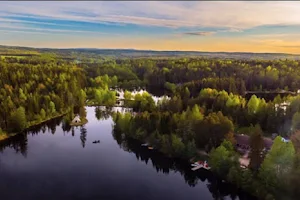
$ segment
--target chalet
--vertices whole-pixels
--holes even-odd
[[[81,122],[79,115],[76,115],[74,119],[72,121],[73,124],[76,124]]]
[[[250,162],[249,154],[251,150],[250,145],[250,137],[247,135],[240,134],[236,134],[235,136],[236,142],[236,150],[242,154],[242,155],[239,159],[240,164],[242,168],[248,167],[248,166]],[[269,138],[265,137],[263,138],[264,144],[264,149],[262,153],[270,150],[273,144],[273,140]],[[285,142],[290,142],[290,140],[285,138],[281,137],[282,141]],[[275,138],[278,134],[273,133],[272,136],[273,139],[276,139]]]
[[[277,112],[280,108],[281,109],[285,112],[283,113],[286,114],[286,110],[287,108],[290,104],[290,102],[282,102],[284,103],[276,104],[275,105],[275,109]]]
[[[247,135],[239,134],[241,135],[237,134],[235,135],[236,143],[236,147],[239,152],[244,153],[249,152],[250,150],[250,137]],[[268,151],[270,150],[273,143],[273,140],[269,138],[264,137],[263,139],[264,141],[264,147],[266,151]]]
[[[249,166],[250,162],[249,154],[251,149],[250,144],[250,137],[247,135],[240,134],[236,134],[235,136],[236,142],[236,150],[242,154],[243,155],[239,158],[240,166],[243,168],[245,168]],[[264,143],[264,151],[268,151],[270,150],[273,143],[273,140],[269,138],[264,137],[263,139]]]

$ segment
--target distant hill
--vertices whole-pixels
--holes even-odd
[[[121,58],[154,57],[199,57],[218,58],[243,59],[264,59],[268,60],[279,59],[293,59],[300,60],[300,54],[271,53],[232,52],[212,52],[190,51],[162,51],[146,50],[124,49],[108,49],[86,48],[75,48],[63,49],[41,48],[22,47],[14,46],[6,46],[0,45],[0,55],[7,55],[18,54],[30,55],[28,54],[36,55],[42,53],[54,53],[60,55],[64,57],[75,57],[79,55],[86,54],[84,55],[90,54],[94,56],[108,56],[117,58]]]

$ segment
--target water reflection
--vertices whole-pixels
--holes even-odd
[[[149,150],[146,148],[141,146],[141,143],[135,140],[122,137],[121,133],[113,130],[113,136],[116,141],[119,145],[124,151],[133,152],[138,160],[146,163],[147,164],[152,163],[153,168],[155,168],[157,172],[168,174],[172,172],[177,172],[181,174],[184,178],[185,182],[191,187],[195,187],[199,182],[206,183],[207,187],[211,193],[214,199],[219,200],[225,199],[226,197],[230,197],[230,199],[248,199],[246,200],[252,199],[254,200],[256,198],[247,196],[232,185],[218,178],[208,171],[203,169],[204,170],[194,171],[190,170],[190,164],[186,161],[178,159],[170,158],[166,157],[161,153],[157,151],[153,150]]]
[[[81,126],[80,129],[80,138],[83,149],[85,146],[87,134],[87,130],[86,130],[85,126]]]
[[[106,120],[110,118],[113,112],[118,112],[122,113],[127,112],[132,112],[134,111],[130,108],[120,107],[110,107],[100,106],[96,106],[95,109],[95,116],[97,120]]]
[[[63,118],[59,117],[43,123],[42,124],[31,127],[30,130],[24,131],[24,133],[20,134],[17,135],[0,142],[0,152],[1,152],[6,148],[10,148],[15,149],[16,153],[20,153],[25,157],[27,156],[28,142],[28,138],[27,140],[28,135],[35,135],[43,133],[45,133],[47,130],[53,134],[55,134],[56,130],[56,129],[61,123]]]
[[[235,199],[246,200],[255,199],[241,192],[230,184],[223,181],[214,176],[211,172],[205,170],[193,171],[190,170],[190,164],[184,160],[169,158],[157,151],[148,149],[141,146],[140,142],[124,137],[121,132],[114,130],[112,133],[113,138],[123,151],[133,153],[138,161],[143,162],[147,165],[151,165],[158,173],[168,174],[171,176],[175,172],[180,174],[184,179],[185,183],[191,187],[195,187],[199,184],[206,186],[212,197],[217,200],[226,199]],[[62,129],[67,138],[70,132],[73,137],[75,134],[75,129],[79,129],[80,135],[79,136],[82,148],[85,148],[87,139],[89,124],[76,128],[70,126],[65,121],[63,117],[58,118],[34,127],[23,134],[20,134],[7,140],[0,142],[0,151],[2,151],[6,148],[14,149],[16,153],[21,154],[26,158],[28,151],[28,138],[30,135],[43,134],[48,130],[49,134],[55,134],[56,130]],[[92,110],[96,111],[91,115],[99,120],[111,121],[110,116],[112,112],[119,111],[123,111],[118,108],[113,108],[105,109],[102,107],[96,107]],[[107,147],[106,151],[110,151],[109,147]]]
[[[111,112],[112,112],[110,108],[106,108],[103,106],[98,106],[96,107],[95,108],[95,116],[97,120],[107,120],[110,116]]]
[[[1,152],[6,148],[10,148],[15,149],[16,153],[20,153],[24,156],[26,157],[27,153],[28,143],[28,135],[33,135],[31,136],[37,135],[43,133],[43,135],[47,131],[51,133],[51,134],[55,134],[57,126],[58,128],[61,124],[61,126],[64,131],[64,132],[68,132],[73,128],[63,121],[63,117],[59,117],[57,118],[56,118],[38,125],[31,127],[30,130],[25,131],[21,134],[17,134],[17,135],[0,142],[0,152]]]
[[[21,154],[25,157],[27,156],[28,144],[27,134],[19,134],[11,138],[6,139],[8,140],[1,141],[0,146],[0,152],[2,152],[5,148],[9,148],[14,149],[16,153],[20,153]]]

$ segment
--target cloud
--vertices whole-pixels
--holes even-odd
[[[217,31],[220,32],[243,32],[243,30],[235,28],[229,28],[229,29]]]
[[[280,34],[275,34],[269,33],[271,34],[259,34],[247,36],[247,41],[257,45],[258,46],[263,45],[275,47],[281,47],[296,46],[300,45],[300,42],[299,37],[300,39],[300,33]]]
[[[125,47],[134,44],[143,43],[144,47],[151,48],[152,43],[157,43],[157,50],[165,42],[176,49],[189,43],[189,49],[202,47],[210,50],[214,48],[218,50],[234,49],[246,49],[245,45],[252,49],[262,47],[263,51],[282,46],[291,51],[297,51],[290,46],[298,46],[300,25],[300,2],[226,1],[145,1],[141,2],[133,1],[75,1],[71,3],[66,1],[8,1],[0,2],[0,41],[7,43],[19,43],[41,45],[45,46],[50,45],[55,41],[57,46],[70,45],[74,42],[78,45],[86,45],[102,47],[104,41],[108,40],[107,47],[112,45]],[[30,37],[30,33],[35,34],[35,37]],[[28,33],[23,37],[22,33]],[[237,43],[231,44],[236,41],[241,41]],[[183,37],[185,36],[196,36],[194,37]],[[50,43],[45,43],[46,39]]]
[[[54,34],[52,33],[59,34],[63,34],[78,33],[91,34],[110,35],[121,35],[117,33],[108,33],[96,31],[80,30],[61,29],[42,28],[30,27],[25,26],[27,25],[8,23],[4,23],[0,21],[0,30],[3,31],[10,32],[8,31],[15,32],[21,32],[21,31],[29,33],[49,33]]]
[[[229,28],[229,29],[213,31],[194,31],[182,33],[185,35],[200,36],[210,36],[220,32],[243,32],[243,30],[231,28]]]
[[[187,35],[200,36],[209,36],[215,34],[216,32],[201,31],[199,32],[187,32],[183,34]]]
[[[0,16],[0,23],[6,22],[11,23],[26,24],[32,24],[47,25],[62,26],[70,27],[74,27],[73,25],[65,24],[54,23],[46,22],[30,21],[29,21],[25,19],[20,20],[8,18],[1,18]]]
[[[41,32],[31,31],[17,30],[1,30],[0,28],[0,32],[5,34],[18,33],[33,34],[43,34],[44,35],[49,33]]]
[[[299,48],[300,50],[300,45],[282,45],[284,46],[280,46],[278,47],[289,48]]]
[[[65,19],[70,20],[103,23],[110,23],[131,24],[149,26],[157,26],[174,28],[187,27],[211,27],[228,28],[233,31],[247,29],[258,26],[271,25],[300,25],[300,2],[239,2],[235,1],[229,2],[210,2],[206,1],[200,2],[151,2],[107,2],[72,2],[72,4],[69,2],[35,2],[0,2],[0,12],[2,16],[16,15],[23,16],[34,16],[39,18]]]
[[[300,50],[300,38],[299,40],[300,34],[275,34],[273,35],[258,35],[254,37],[249,37],[248,42],[253,44],[257,46],[268,46],[274,48],[282,48],[291,50],[293,49],[297,50],[296,49]],[[300,53],[299,51],[296,53]]]

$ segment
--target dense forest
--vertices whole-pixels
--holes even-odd
[[[1,71],[0,76],[0,97],[1,101],[0,108],[0,125],[1,131],[10,132],[19,132],[30,126],[63,114],[72,109],[72,105],[85,105],[85,96],[84,87],[86,80],[85,74],[83,70],[73,65],[56,60],[36,59],[24,59],[6,58],[0,60],[0,67]]]
[[[188,159],[199,156],[199,150],[207,152],[210,156],[209,161],[213,171],[220,176],[234,183],[239,187],[264,199],[282,199],[282,194],[288,194],[285,198],[296,197],[300,194],[296,187],[299,180],[300,142],[300,98],[297,94],[300,87],[300,61],[289,59],[238,59],[179,56],[164,57],[113,57],[101,54],[96,50],[92,52],[83,50],[79,51],[65,50],[56,51],[27,49],[23,52],[19,49],[8,48],[5,52],[1,48],[0,71],[0,140],[49,119],[69,113],[68,120],[77,112],[84,113],[83,106],[96,106],[96,114],[101,112],[99,106],[112,107],[116,105],[118,89],[124,90],[124,106],[132,108],[134,112],[122,113],[111,113],[114,121],[114,137],[123,136],[149,143],[168,156]],[[234,150],[236,145],[235,134],[249,135],[251,150],[250,155],[251,161],[248,169],[239,168],[239,154]],[[263,137],[270,137],[274,132],[278,135],[268,153],[263,150]],[[145,87],[149,92],[134,95],[129,91]],[[156,103],[151,95],[169,95]],[[280,137],[289,138],[293,142],[284,142]],[[79,111],[73,109],[79,107]]]
[[[300,66],[298,61],[292,60],[278,60],[274,61],[256,60],[225,60],[200,58],[154,59],[136,58],[138,59],[121,59],[104,61],[99,63],[80,63],[79,66],[83,67],[88,72],[89,76],[107,75],[112,76],[116,75],[120,81],[122,87],[131,87],[146,86],[152,88],[164,88],[173,92],[177,85],[184,87],[188,87],[192,96],[198,95],[201,88],[210,88],[220,90],[225,90],[230,93],[244,95],[246,91],[278,91],[283,90],[295,92],[300,88],[299,80],[300,74]]]
[[[293,129],[290,133],[292,142],[285,142],[278,136],[275,140],[269,152],[264,151],[264,138],[267,134],[263,132],[259,124],[238,128],[238,122],[232,119],[232,115],[238,118],[234,101],[229,98],[224,102],[225,106],[219,111],[205,111],[206,107],[195,104],[192,107],[188,106],[186,110],[182,109],[182,101],[180,97],[175,96],[168,101],[164,99],[155,105],[153,101],[149,98],[147,94],[137,95],[133,100],[127,102],[126,106],[130,106],[140,111],[133,114],[129,113],[113,113],[113,118],[115,123],[114,132],[115,137],[120,138],[123,136],[146,142],[165,154],[172,157],[188,158],[198,157],[198,151],[203,150],[210,154],[209,162],[214,172],[225,179],[236,184],[239,187],[263,199],[291,199],[295,198],[299,195],[297,185],[300,177],[299,170],[299,161],[300,157],[299,138],[300,134],[297,127],[299,123],[299,112],[295,113],[292,118],[292,125]],[[250,145],[251,147],[249,168],[244,169],[240,167],[239,159],[240,155],[235,150],[236,141],[234,135],[234,131],[237,135],[239,132],[250,136]],[[262,100],[253,97],[244,108],[244,114],[252,120],[259,121],[259,115],[255,116],[255,104]],[[276,125],[275,121],[270,121],[270,124]],[[211,92],[210,89],[206,89],[202,91]],[[231,114],[224,112],[227,110],[231,111]],[[263,113],[267,115],[271,113]]]

